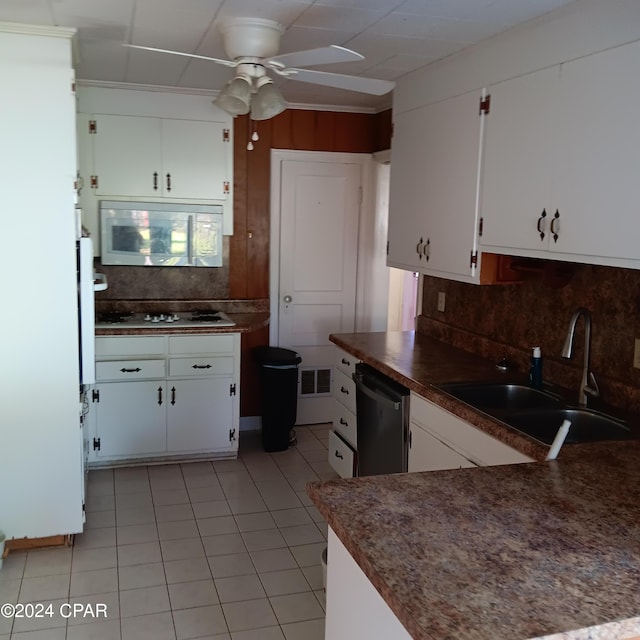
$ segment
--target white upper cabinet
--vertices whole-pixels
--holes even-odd
[[[223,204],[223,231],[226,236],[233,234],[233,123],[232,118],[212,105],[208,96],[89,87],[80,87],[77,120],[78,125],[80,194],[79,203],[83,209],[83,222],[95,238],[100,236],[98,219],[99,201],[103,199],[163,202],[180,202],[209,204],[213,202]]]
[[[640,194],[637,169],[640,164],[640,128],[637,124],[637,105],[640,100],[639,43],[632,43],[491,86],[491,110],[486,122],[482,203],[482,248],[489,251],[607,265],[639,268],[640,252],[636,236],[639,228],[637,205]]]
[[[387,265],[457,280],[474,281],[476,273],[477,217],[477,189],[483,118],[480,112],[481,91],[474,91],[459,96],[424,106],[402,113],[395,117],[392,144]]]

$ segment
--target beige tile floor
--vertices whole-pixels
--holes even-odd
[[[0,603],[52,603],[40,618],[6,619],[0,616],[0,640],[322,640],[324,636],[324,597],[320,559],[327,535],[326,525],[304,491],[307,481],[336,477],[326,461],[329,424],[296,428],[298,444],[286,451],[269,454],[262,450],[258,432],[241,432],[239,460],[133,467],[89,472],[86,530],[76,537],[74,548],[56,548],[9,554],[0,573]],[[88,614],[65,617],[71,606],[76,604]]]

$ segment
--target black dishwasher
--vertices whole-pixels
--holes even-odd
[[[408,457],[408,422],[409,390],[365,363],[358,363],[353,377],[356,387],[357,425],[357,475],[362,476],[406,472]]]

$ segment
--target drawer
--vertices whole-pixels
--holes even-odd
[[[96,377],[97,381],[115,380],[119,381],[143,379],[156,378],[165,378],[165,360],[113,360],[113,361],[96,362]]]
[[[232,333],[226,333],[215,335],[181,335],[169,336],[169,351],[170,355],[179,354],[225,353],[233,354],[235,348],[236,334]]]
[[[171,358],[169,361],[169,376],[206,376],[222,374],[234,374],[234,358],[230,356],[225,357],[210,357],[188,358]]]
[[[334,371],[333,388],[333,396],[340,402],[350,411],[356,415],[356,391],[355,382],[340,371]]]
[[[481,465],[495,465],[531,462],[531,458],[522,454],[504,443],[422,397],[412,393],[410,400],[410,419],[412,423],[424,427],[434,436],[474,463]]]
[[[349,410],[340,402],[335,401],[334,406],[333,429],[352,446],[357,449],[357,421],[356,414]]]
[[[332,430],[329,434],[328,459],[329,463],[336,472],[343,478],[347,478],[354,477],[355,473],[355,453],[353,449]]]
[[[166,348],[166,342],[164,336],[103,336],[95,338],[96,359],[122,356],[133,356],[164,355]]]
[[[355,365],[360,361],[349,353],[338,347],[336,347],[336,352],[334,364],[335,368],[343,373],[350,378],[355,371]]]

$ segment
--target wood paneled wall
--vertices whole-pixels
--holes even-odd
[[[391,110],[375,114],[359,114],[317,111],[287,110],[271,120],[256,122],[249,120],[248,116],[236,117],[234,121],[234,233],[230,241],[229,299],[264,299],[269,297],[270,179],[270,159],[271,149],[364,153],[369,153],[390,148],[391,137]],[[268,343],[268,328],[254,334],[244,334],[242,341],[241,389],[241,416],[261,415],[261,400],[259,370],[250,354],[254,347]],[[254,130],[260,135],[250,152],[247,145]]]
[[[391,110],[376,114],[360,114],[318,111],[286,110],[275,118],[261,122],[250,121],[248,116],[236,117],[234,121],[234,233],[230,245],[230,269],[229,298],[234,299],[269,298],[269,218],[270,196],[270,149],[280,149],[337,152],[370,153],[389,148],[391,139]],[[252,151],[247,151],[247,143],[255,129],[260,137]]]

